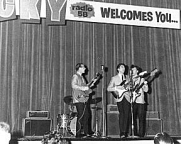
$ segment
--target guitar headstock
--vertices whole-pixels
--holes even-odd
[[[97,83],[99,80],[100,79],[102,78],[102,74],[98,73],[96,73],[96,75],[91,81],[88,85],[90,86],[88,87],[93,87],[95,83]]]
[[[158,71],[158,69],[157,68],[153,69],[150,73],[150,76],[154,76]]]

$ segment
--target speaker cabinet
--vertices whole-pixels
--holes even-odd
[[[163,124],[162,119],[158,119],[150,118],[148,119],[146,119],[146,135],[149,136],[154,136],[158,133],[161,133],[163,130]]]
[[[146,113],[146,117],[147,119],[151,118],[152,120],[152,118],[155,119],[153,118],[158,119],[160,118],[160,115],[158,111],[147,111]]]
[[[107,115],[107,135],[108,137],[119,138],[119,132],[120,134],[119,129],[119,113],[117,112],[108,112]]]
[[[23,136],[42,136],[47,133],[50,132],[52,125],[52,120],[50,119],[38,119],[32,118],[34,119],[30,118],[24,118],[23,121],[22,126]]]

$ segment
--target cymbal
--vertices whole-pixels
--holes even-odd
[[[101,110],[103,108],[97,107],[90,107],[93,109],[97,110]]]
[[[73,99],[71,95],[69,96],[65,96],[64,99],[63,99],[66,104],[71,105],[73,101]]]
[[[90,104],[96,104],[102,101],[102,97],[98,97],[90,100]]]

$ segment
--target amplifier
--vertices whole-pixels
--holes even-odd
[[[120,136],[119,121],[119,112],[114,112],[110,111],[112,112],[107,112],[107,136],[110,137],[115,138],[119,138],[120,137],[119,134]]]
[[[154,136],[158,133],[164,132],[163,131],[163,120],[162,119],[148,118],[146,120],[146,135],[149,136]]]
[[[52,119],[41,119],[37,118],[39,119],[32,118],[34,119],[30,118],[24,118],[22,122],[22,128],[23,136],[30,136],[37,137],[42,136],[50,132],[52,127]]]
[[[113,113],[118,111],[117,105],[115,104],[108,104],[107,107],[107,112],[113,112]]]
[[[159,119],[160,117],[160,115],[158,111],[147,111],[146,116],[146,118],[149,118],[147,119],[152,118]]]
[[[27,111],[26,113],[26,117],[29,118],[42,118],[40,119],[44,118],[48,119],[50,115],[48,111]]]

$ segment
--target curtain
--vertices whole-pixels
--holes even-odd
[[[115,104],[113,97],[105,91],[112,76],[116,74],[116,67],[119,62],[123,62],[128,66],[135,64],[139,66],[144,70],[149,72],[155,68],[163,73],[151,83],[151,92],[147,95],[148,111],[159,111],[160,117],[163,121],[163,130],[173,135],[181,135],[181,73],[180,75],[181,66],[180,62],[181,56],[180,42],[181,34],[180,30],[172,29],[131,26],[82,22],[66,21],[66,26],[50,26],[46,25],[46,20],[43,18],[40,24],[33,24],[21,23],[19,19],[15,20],[0,22],[0,78],[1,82],[0,87],[0,121],[7,121],[11,126],[11,132],[22,131],[22,121],[26,116],[27,111],[37,110],[50,111],[50,116],[53,120],[53,129],[56,128],[58,114],[69,113],[68,105],[64,101],[64,96],[71,96],[71,78],[75,71],[75,65],[80,62],[85,63],[88,68],[87,80],[90,81],[94,76],[98,72],[105,74],[95,89],[95,94],[92,98],[102,97],[102,101],[97,104],[102,110],[98,110],[99,116],[99,128],[102,132],[102,121],[106,118],[102,116],[105,109],[105,112],[108,104]],[[144,6],[170,8],[177,9],[181,9],[181,4],[179,0],[174,0],[170,1],[160,0],[155,1],[151,0],[106,0],[106,2]],[[102,72],[101,65],[104,65],[107,69],[107,71]],[[95,110],[92,110],[93,119],[95,120]],[[95,105],[91,105],[93,108]]]

